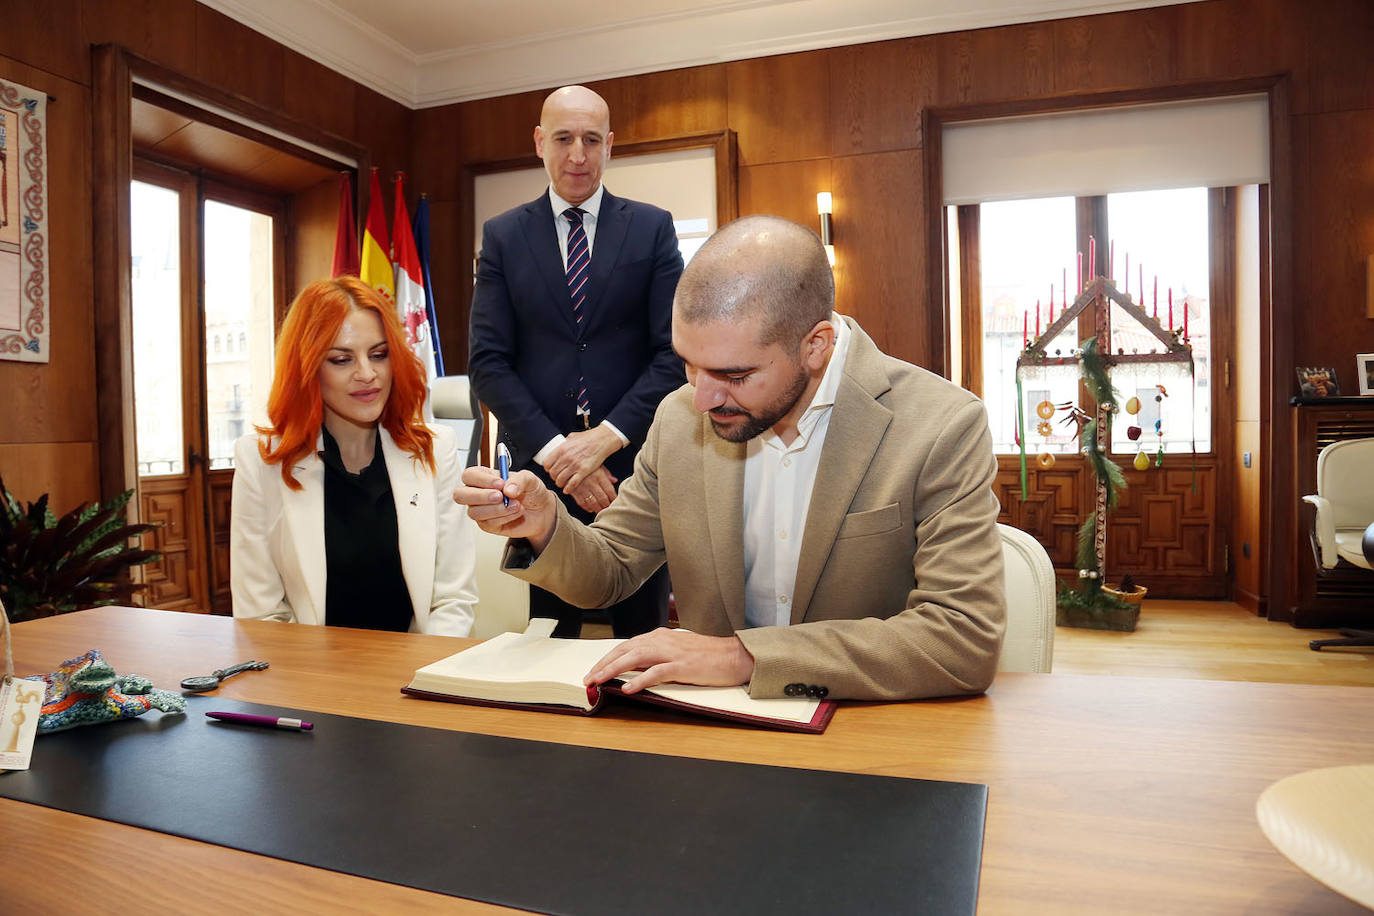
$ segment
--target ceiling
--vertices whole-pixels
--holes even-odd
[[[1192,0],[633,0],[582,0],[564,4],[538,0],[243,0],[199,0],[206,5],[409,107],[418,108],[617,76],[879,40],[1182,3]]]

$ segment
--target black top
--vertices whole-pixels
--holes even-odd
[[[400,560],[396,511],[379,433],[372,462],[357,475],[345,470],[337,443],[327,430],[323,430],[324,450],[318,453],[324,464],[324,522],[326,557],[326,625],[406,632],[411,624],[413,611]]]

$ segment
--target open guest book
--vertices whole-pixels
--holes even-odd
[[[403,693],[420,698],[494,706],[587,715],[595,714],[616,698],[764,728],[811,733],[823,733],[834,710],[835,702],[808,697],[755,699],[742,686],[720,687],[661,684],[631,695],[623,692],[623,681],[614,678],[599,687],[583,685],[582,678],[620,639],[556,639],[547,637],[543,619],[535,619],[525,633],[504,633],[418,669]]]

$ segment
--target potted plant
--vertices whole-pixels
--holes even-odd
[[[128,602],[143,585],[130,579],[128,570],[161,557],[158,551],[144,549],[132,540],[156,528],[149,524],[127,525],[126,506],[134,491],[127,491],[108,501],[84,504],[59,518],[49,509],[47,493],[25,507],[9,492],[0,476],[0,597],[14,622],[91,607]]]

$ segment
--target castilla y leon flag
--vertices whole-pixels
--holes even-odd
[[[395,302],[395,285],[390,253],[390,246],[385,219],[378,167],[372,167],[371,174],[369,206],[362,247],[359,279],[378,290],[389,302]]]
[[[340,174],[340,190],[339,213],[331,276],[336,277],[347,275],[358,276],[359,270],[358,246],[354,216],[352,182],[349,174],[345,172]]]
[[[421,268],[404,197],[404,172],[397,172],[395,180],[395,210],[392,227],[395,235],[393,268],[396,294],[395,302],[398,315],[405,329],[407,342],[412,350],[425,366],[427,381],[432,382],[436,376],[435,347],[428,320]]]

